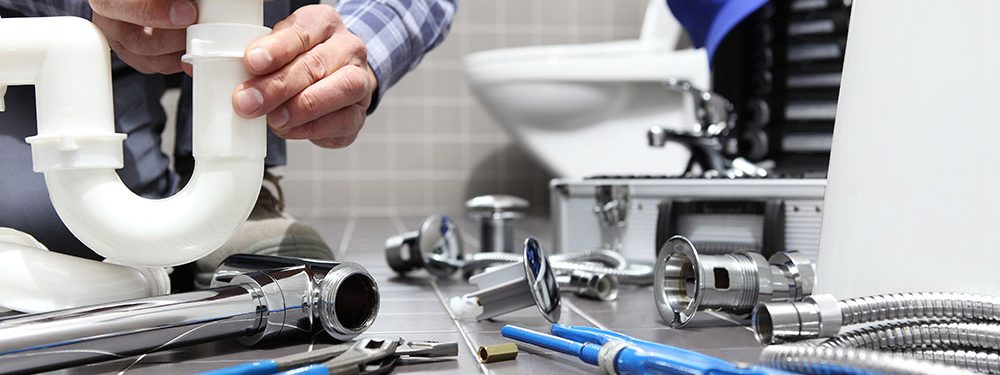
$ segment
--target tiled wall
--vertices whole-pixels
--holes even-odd
[[[324,150],[305,142],[289,142],[289,166],[284,169],[284,186],[290,213],[302,217],[353,215],[459,213],[466,198],[482,193],[509,193],[527,198],[540,210],[548,210],[547,182],[550,177],[514,143],[510,137],[486,112],[471,93],[462,72],[462,57],[476,51],[509,47],[550,44],[595,42],[638,38],[646,0],[463,0],[447,40],[426,57],[418,69],[408,75],[388,93],[375,114],[369,118],[361,136],[355,144],[345,150]]]

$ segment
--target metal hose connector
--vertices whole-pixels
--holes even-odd
[[[920,360],[937,362],[951,366],[960,367],[980,373],[993,374],[1000,374],[1000,354],[993,352],[987,352],[964,350],[907,350],[894,353],[901,356]]]
[[[939,349],[969,348],[984,349],[995,351],[1000,351],[1000,325],[984,323],[935,323],[923,321],[881,324],[858,329],[829,339],[819,344],[820,346],[862,348],[877,350],[902,350],[926,348],[931,347]]]
[[[955,367],[945,365],[921,359],[888,353],[878,352],[864,349],[821,347],[809,345],[771,345],[763,349],[760,358],[761,363],[768,366],[800,373],[813,374],[861,374],[882,373],[921,375],[964,374],[970,374],[971,372]]]
[[[683,327],[690,322],[699,310],[713,310],[739,314],[749,313],[758,302],[783,301],[798,301],[811,294],[815,276],[813,263],[796,253],[776,253],[769,260],[759,253],[744,251],[719,255],[701,254],[690,241],[681,236],[674,236],[663,245],[657,257],[654,279],[654,297],[657,309],[663,320],[675,328]]]
[[[887,321],[921,319],[946,319],[966,321],[1000,321],[1000,298],[980,295],[940,292],[889,294],[856,298],[839,301],[829,295],[812,296],[800,302],[786,303],[764,303],[757,306],[753,313],[753,326],[757,340],[762,343],[769,344],[823,337],[832,337],[838,334],[842,326]]]

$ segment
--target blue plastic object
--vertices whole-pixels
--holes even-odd
[[[277,375],[329,375],[331,374],[328,368],[321,364],[315,364],[287,371],[276,374]]]
[[[278,363],[273,360],[264,360],[260,361],[233,366],[220,369],[200,373],[200,375],[265,375],[277,373],[280,369]]]
[[[558,324],[551,327],[554,336],[531,330],[509,325],[502,328],[501,334],[508,338],[579,357],[586,363],[598,365],[600,349],[613,341],[623,343],[624,347],[615,357],[613,366],[616,374],[624,375],[641,374],[706,374],[729,375],[784,375],[793,373],[761,366],[737,365],[724,360],[692,351],[638,339],[616,332],[589,327],[572,327]]]
[[[676,19],[682,24],[687,31],[694,47],[705,47],[711,59],[719,45],[727,34],[744,19],[769,1],[767,0],[666,0]]]

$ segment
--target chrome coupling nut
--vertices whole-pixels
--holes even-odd
[[[613,301],[617,298],[618,292],[618,279],[612,275],[587,272],[578,270],[562,275],[557,275],[556,279],[561,291],[573,293],[581,297],[602,301]]]
[[[674,236],[665,243],[658,254],[654,277],[654,295],[658,311],[663,319],[676,329],[689,323],[698,311],[709,309],[739,314],[750,313],[759,302],[800,301],[811,294],[815,281],[814,264],[797,253],[777,253],[768,260],[758,253],[746,251],[720,255],[699,254],[692,243],[682,236]]]
[[[843,318],[838,300],[830,294],[807,296],[803,301],[779,303],[761,303],[754,308],[752,315],[752,324],[757,341],[766,345],[824,337],[832,337],[838,334],[842,326]]]

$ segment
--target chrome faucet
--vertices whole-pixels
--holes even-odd
[[[727,155],[735,154],[735,146],[731,134],[735,127],[736,115],[734,107],[730,101],[716,93],[698,88],[688,81],[674,78],[670,78],[663,82],[664,88],[692,96],[694,100],[696,123],[689,128],[675,129],[654,125],[647,130],[647,140],[649,147],[664,148],[668,140],[678,142],[691,150],[691,160],[686,168],[685,177],[726,178],[767,177],[767,171],[740,157],[730,159]],[[695,166],[700,167],[701,173],[696,172]]]

